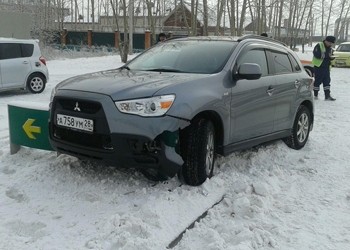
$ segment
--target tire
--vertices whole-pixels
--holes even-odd
[[[27,84],[27,88],[29,92],[36,94],[43,92],[45,88],[45,79],[42,75],[38,73],[34,73],[28,77]]]
[[[295,119],[292,130],[292,134],[284,140],[288,147],[298,150],[304,147],[308,139],[310,131],[311,119],[310,113],[309,109],[302,105],[299,108],[297,113]]]
[[[186,184],[193,186],[197,186],[202,184],[207,178],[211,178],[213,174],[215,155],[216,146],[215,139],[215,129],[213,124],[210,120],[204,119],[200,119],[192,123],[188,129],[187,133],[185,137],[184,145],[182,145],[183,154],[182,155],[184,162],[181,173],[182,177]]]

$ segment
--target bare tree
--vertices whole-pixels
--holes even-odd
[[[350,6],[349,5],[346,11],[346,13],[344,17],[340,22],[341,22],[341,25],[339,29],[340,35],[339,33],[338,38],[347,38],[349,27],[350,18],[349,17]],[[345,37],[340,37],[343,36]]]
[[[266,28],[267,19],[266,18],[266,0],[262,0],[261,5],[261,24],[260,28],[259,33],[261,32],[265,32],[267,31]]]
[[[91,11],[92,25],[92,30],[94,30],[95,26],[94,28],[95,20],[95,1],[93,0],[91,0]]]
[[[341,8],[339,17],[337,19],[335,23],[336,25],[334,32],[334,36],[337,38],[339,38],[339,33],[340,29],[344,26],[345,20],[347,19],[349,12],[350,4],[349,6],[348,0],[342,0],[340,8]],[[345,7],[345,6],[347,6],[346,10]]]
[[[217,5],[217,19],[215,31],[215,35],[220,35],[220,31],[221,19],[223,15],[225,3],[226,3],[226,0],[218,0]]]
[[[268,17],[266,18],[267,22],[267,27],[271,30],[274,25],[273,24],[273,19],[275,15],[273,14],[275,10],[273,7],[274,7],[274,0],[270,0],[269,5],[265,7],[267,8],[267,7],[269,8]]]
[[[195,17],[196,8],[198,5],[195,6],[195,0],[191,0],[191,19],[190,21],[191,25],[190,23],[191,33],[194,37],[195,36],[197,32],[196,33],[195,21],[194,17]]]
[[[250,18],[252,21],[253,29],[257,28],[253,26],[256,26],[254,25],[256,20],[255,14],[253,8],[251,1],[253,0],[248,0],[248,6],[250,14]]]
[[[117,9],[118,11],[118,1],[114,2],[112,1],[114,0],[110,0],[110,4],[113,12],[114,20],[115,18],[116,28],[114,28],[118,31],[120,31],[118,19],[118,14],[119,16]],[[119,40],[120,42],[120,38],[119,36]]]
[[[301,27],[303,23],[307,23],[306,24],[305,26],[307,27],[308,19],[310,15],[308,15],[306,16],[306,20],[304,20],[304,17],[307,10],[307,7],[309,7],[309,2],[312,1],[313,3],[313,0],[306,0],[300,7],[301,13],[299,12],[298,11],[297,15],[299,18],[300,16],[298,26],[296,27],[294,37],[299,37],[299,33],[301,29]],[[294,41],[293,46],[294,49],[296,47],[296,43]],[[304,31],[304,37],[303,41],[305,39],[306,29]]]
[[[121,0],[122,4],[123,13],[124,13],[123,17],[124,27],[124,40],[121,47],[120,51],[121,61],[124,63],[128,62],[127,61],[129,50],[129,41],[128,32],[129,34],[128,25],[128,21],[126,13],[127,13],[127,7],[126,0]]]
[[[282,24],[281,26],[282,22],[283,12],[284,0],[281,0],[279,8],[279,13],[278,24],[277,28],[278,26],[278,32],[277,39],[280,40],[281,40],[281,30]]]
[[[185,25],[187,29],[188,33],[189,36],[193,36],[195,34],[193,34],[191,29],[188,23],[188,22],[185,9],[186,8],[183,0],[180,0],[181,8],[184,21]]]
[[[235,1],[233,0],[227,0],[228,18],[229,16],[230,31],[231,35],[236,35],[236,20],[235,5]]]
[[[325,33],[327,36],[329,27],[331,13],[333,5],[333,0],[330,0],[330,5],[328,15],[326,27],[326,31]]]
[[[208,5],[207,0],[203,0],[203,35],[206,36],[208,35]]]
[[[323,38],[324,35],[324,24],[325,8],[325,0],[322,0],[321,5],[321,34]]]
[[[239,28],[237,34],[239,36],[241,36],[243,33],[243,28],[245,20],[246,11],[247,7],[247,0],[243,0],[242,9],[241,15],[240,17]]]
[[[146,0],[147,9],[148,13],[148,22],[149,22],[151,26],[152,40],[152,44],[155,44],[156,43],[156,39],[155,28],[154,19],[152,17],[152,7],[154,7],[154,3],[149,1],[150,0]]]
[[[311,0],[306,2],[309,3],[308,9],[309,8],[307,19],[305,25],[305,30],[303,38],[302,47],[302,53],[304,53],[304,47],[306,40],[306,35],[307,27],[309,26],[311,31],[311,24],[310,26],[312,15],[312,7],[314,3],[314,0]],[[309,32],[309,42],[311,45],[312,41],[312,37],[310,36],[313,34]]]
[[[119,51],[122,63],[126,63],[128,59],[129,47],[128,28],[128,22],[126,14],[124,14],[123,17],[124,33],[124,37],[123,41],[122,41],[119,36]],[[111,7],[112,9],[116,24],[116,30],[120,31],[119,26],[118,20],[119,14],[117,10],[118,10],[118,2],[115,2],[115,3],[111,0],[110,1]],[[125,0],[120,0],[121,4],[121,8],[123,12],[123,13],[127,13],[127,5]],[[120,32],[119,35],[120,37]]]

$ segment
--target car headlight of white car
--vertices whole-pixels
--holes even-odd
[[[131,114],[148,117],[157,116],[161,116],[165,114],[171,107],[175,99],[175,95],[165,95],[161,96],[156,96],[148,98],[138,99],[120,101],[114,102],[119,111],[123,113]]]

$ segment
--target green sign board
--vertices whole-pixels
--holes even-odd
[[[9,104],[8,107],[9,126],[11,149],[11,153],[15,153],[20,149],[20,145],[35,148],[46,150],[53,150],[50,145],[48,137],[49,135],[48,128],[49,110],[41,110],[18,106]]]

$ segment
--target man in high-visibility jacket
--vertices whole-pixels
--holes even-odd
[[[323,88],[325,95],[325,100],[333,101],[337,100],[330,95],[330,85],[331,77],[330,79],[331,60],[334,60],[334,56],[332,54],[333,49],[331,48],[335,42],[336,38],[333,36],[327,36],[325,40],[317,44],[314,48],[313,53],[313,57],[312,62],[314,66],[314,74],[315,78],[314,85],[314,96],[316,100],[318,97],[318,93],[320,89],[320,85],[323,84]]]

